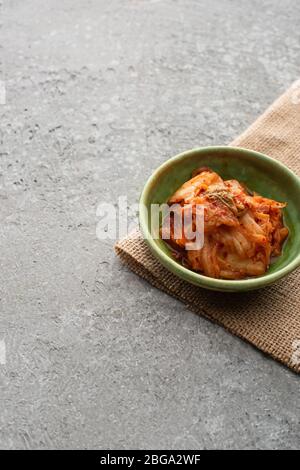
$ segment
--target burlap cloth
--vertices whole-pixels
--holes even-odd
[[[298,291],[300,276],[300,269],[279,282],[265,289],[240,294],[212,292],[187,284],[168,271],[153,257],[138,230],[117,243],[115,247],[117,254],[130,269],[156,287],[182,301],[188,308],[222,326],[235,335],[247,341],[275,359],[281,362],[300,374],[300,302],[298,296]],[[272,104],[263,115],[240,136],[232,142],[231,146],[238,146],[260,151],[280,160],[299,175],[300,169],[300,84],[297,83]]]

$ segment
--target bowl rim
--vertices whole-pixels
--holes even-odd
[[[264,287],[282,278],[300,266],[300,253],[286,266],[272,273],[267,273],[259,277],[250,278],[239,280],[231,280],[211,278],[188,269],[174,260],[162,251],[152,237],[148,225],[148,216],[145,202],[149,195],[151,189],[155,183],[156,179],[164,173],[176,162],[198,153],[200,154],[218,152],[223,151],[244,154],[255,157],[274,165],[288,176],[293,179],[300,189],[300,178],[282,163],[269,156],[259,152],[241,147],[223,146],[207,146],[205,147],[197,147],[178,154],[170,158],[157,168],[147,180],[142,191],[139,202],[139,218],[140,228],[144,238],[153,253],[167,269],[188,282],[209,289],[227,291],[239,291],[255,289]]]

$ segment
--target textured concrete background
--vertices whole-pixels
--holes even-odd
[[[1,72],[6,84],[7,105],[0,105],[1,133],[0,185],[1,246],[0,295],[1,300],[0,327],[0,442],[2,448],[299,448],[300,414],[299,377],[220,328],[187,311],[182,304],[154,289],[121,266],[112,251],[113,240],[99,241],[96,237],[96,207],[102,201],[117,201],[118,195],[127,195],[129,203],[136,202],[146,177],[169,156],[194,146],[227,143],[254,120],[261,111],[298,76],[300,52],[300,2],[296,0],[275,1],[245,0],[50,0],[6,0],[1,8]]]

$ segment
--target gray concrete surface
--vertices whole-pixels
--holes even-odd
[[[190,448],[299,448],[300,414],[299,377],[220,328],[187,311],[182,304],[154,289],[123,267],[115,257],[111,240],[99,241],[96,236],[96,206],[103,201],[117,201],[118,195],[127,195],[130,204],[136,201],[146,177],[169,156],[195,146],[227,143],[254,120],[257,115],[299,75],[300,2],[296,0],[274,1],[218,0],[53,0],[46,2],[35,0],[6,0],[1,7],[1,74],[6,86],[6,105],[1,105],[0,213],[1,217],[0,322],[0,448]]]

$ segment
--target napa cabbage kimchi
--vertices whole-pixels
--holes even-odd
[[[201,207],[204,214],[203,225],[204,235],[204,243],[201,249],[186,249],[191,240],[186,239],[184,227],[178,236],[174,229],[174,215],[171,211],[167,220],[163,220],[161,230],[161,236],[170,246],[176,258],[180,260],[185,267],[210,277],[233,280],[263,275],[267,270],[273,258],[281,254],[283,244],[288,235],[288,229],[284,226],[283,217],[283,210],[285,203],[266,198],[252,192],[237,180],[224,180],[215,172],[208,168],[201,168],[193,172],[192,178],[183,184],[171,197],[168,201],[169,206],[175,205],[183,214],[188,206],[192,211],[192,216],[189,223],[193,225],[191,232],[194,228],[197,208]],[[165,230],[168,223],[168,231]]]

